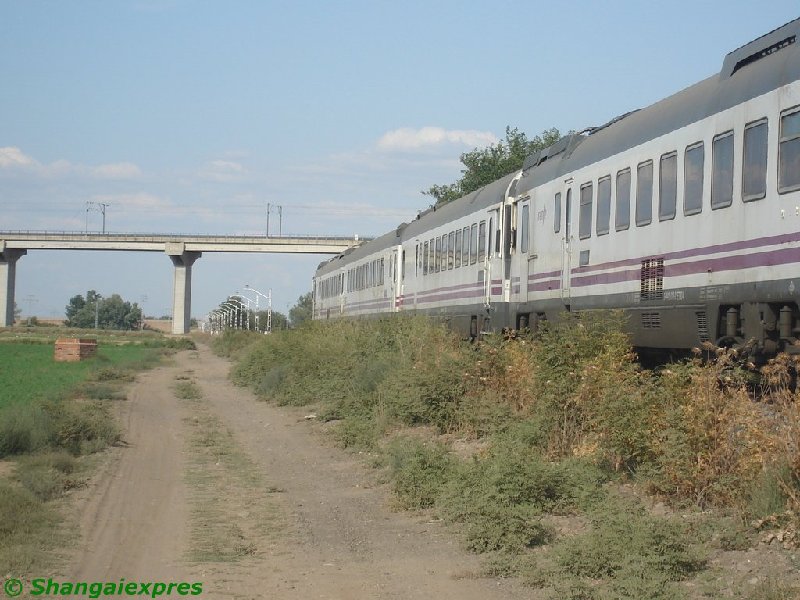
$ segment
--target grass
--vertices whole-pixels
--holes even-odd
[[[185,420],[189,428],[188,444],[190,456],[185,478],[190,488],[190,534],[188,560],[199,563],[220,562],[235,562],[263,552],[254,540],[269,539],[284,528],[280,510],[271,495],[279,490],[266,484],[258,468],[236,442],[231,433],[209,409],[201,395],[192,394],[188,396],[176,396],[187,402],[187,416]]]
[[[42,344],[0,343],[0,390],[0,409],[11,404],[51,397],[73,387],[94,375],[103,379],[123,365],[143,361],[154,352],[151,348],[130,345],[120,346],[99,346],[97,358],[78,362],[55,362],[53,358],[54,350],[51,344]]]
[[[118,334],[105,332],[98,336],[100,340],[98,355],[91,359],[74,363],[58,363],[53,360],[54,335],[64,335],[62,330],[50,332],[43,328],[36,332],[2,331],[0,337],[0,456],[13,459],[13,475],[0,478],[0,573],[20,576],[48,569],[56,548],[64,542],[62,517],[52,503],[69,490],[83,484],[86,469],[84,457],[119,441],[120,432],[110,410],[109,400],[125,399],[123,387],[134,380],[136,372],[156,365],[164,354],[183,347],[186,343],[170,341],[152,335]],[[87,332],[76,332],[85,337]]]

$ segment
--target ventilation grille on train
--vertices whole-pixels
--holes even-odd
[[[778,51],[796,42],[796,36],[792,35],[754,53],[738,61],[735,65],[731,74],[732,75],[742,68]]]
[[[647,259],[642,261],[640,279],[640,296],[641,300],[654,300],[663,299],[663,290],[664,258],[658,258],[656,259]]]
[[[647,312],[645,313],[641,313],[641,321],[643,329],[660,329],[661,325],[660,312]]]
[[[700,341],[703,342],[709,341],[708,326],[707,315],[705,311],[699,311],[695,313],[696,315],[698,336]]]

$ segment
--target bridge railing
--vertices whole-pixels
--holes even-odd
[[[271,235],[239,234],[226,235],[222,234],[151,233],[135,232],[97,232],[75,231],[37,230],[5,230],[0,232],[0,239],[9,238],[62,239],[68,238],[83,239],[102,237],[108,239],[120,239],[142,241],[178,241],[228,242],[232,241],[247,242],[279,241],[302,240],[306,243],[328,243],[332,241],[339,242],[367,242],[373,237],[347,236],[328,236],[316,234],[289,234]]]

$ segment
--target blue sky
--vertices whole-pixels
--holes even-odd
[[[377,236],[412,217],[430,201],[418,191],[459,177],[459,153],[501,138],[507,124],[533,135],[551,127],[580,130],[656,101],[717,72],[726,53],[800,15],[796,1],[550,2],[416,2],[205,2],[184,0],[72,1],[1,0],[0,19],[0,229],[100,230],[100,213],[85,210],[87,201],[107,203],[107,230],[115,232],[254,234],[266,231],[266,203],[283,206],[282,233]],[[168,257],[153,254],[32,251],[18,263],[17,300],[25,314],[59,318],[70,296],[93,289],[143,303],[148,315],[170,312],[172,268]],[[260,290],[272,288],[276,308],[283,311],[310,287],[311,275],[323,256],[206,254],[194,266],[192,315],[200,316],[247,283]]]

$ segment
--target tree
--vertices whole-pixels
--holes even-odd
[[[142,320],[142,313],[140,307],[135,303],[131,303],[123,300],[120,295],[114,294],[106,299],[93,290],[89,290],[85,298],[79,294],[71,298],[65,310],[68,326],[82,328],[94,328],[96,318],[99,327],[105,329],[121,329],[130,330],[139,328]]]
[[[289,311],[289,322],[292,327],[297,327],[302,323],[312,318],[313,302],[312,297],[312,293],[308,292],[298,298],[297,303]]]
[[[529,140],[524,132],[507,125],[505,139],[482,149],[476,148],[461,155],[460,160],[464,167],[461,178],[453,184],[434,185],[421,193],[434,197],[438,206],[445,204],[476,190],[521,168],[526,157],[555,143],[561,136],[556,128],[549,129]]]

